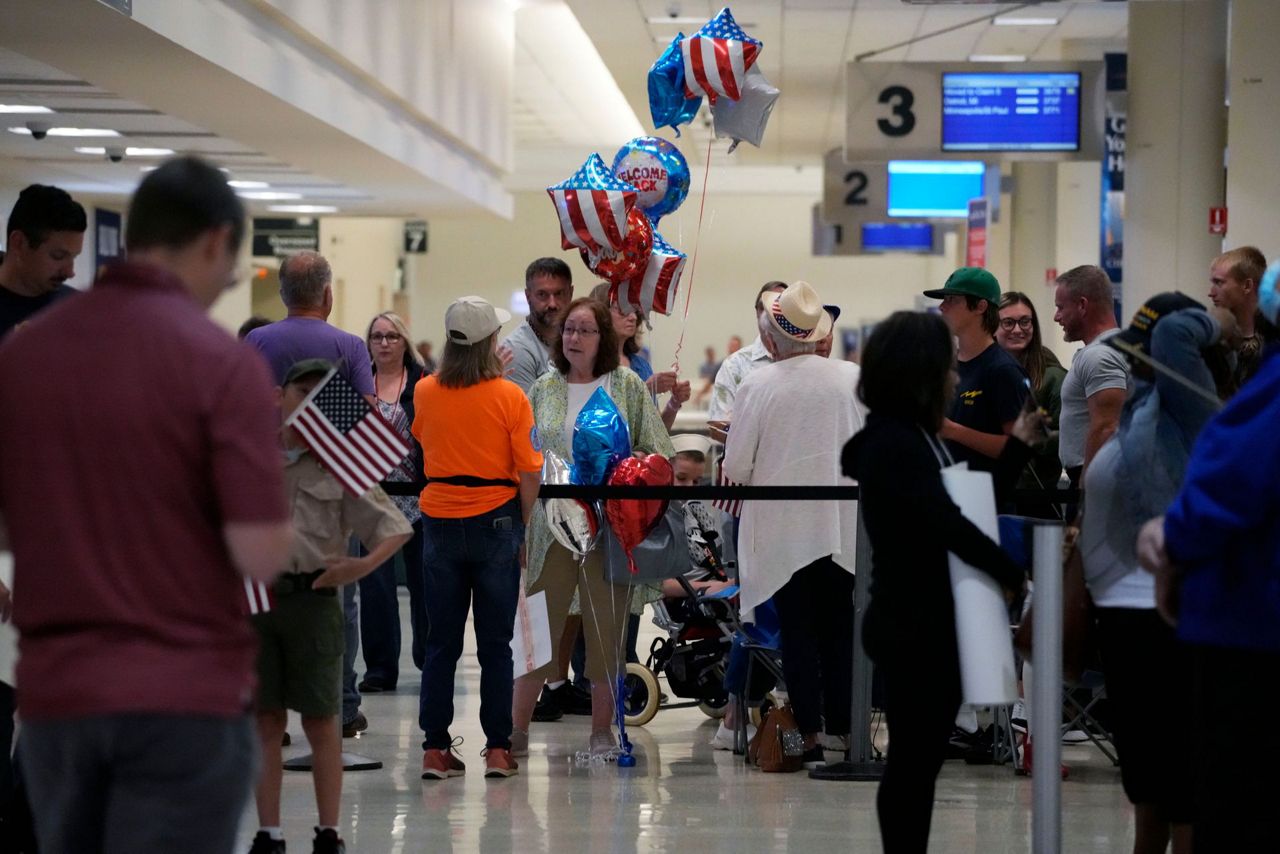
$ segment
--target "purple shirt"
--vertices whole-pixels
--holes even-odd
[[[361,394],[371,396],[375,394],[372,367],[367,347],[359,337],[341,330],[320,319],[303,317],[289,317],[254,330],[247,335],[245,340],[265,356],[277,385],[281,384],[289,368],[302,359],[319,358],[332,362],[347,381]]]

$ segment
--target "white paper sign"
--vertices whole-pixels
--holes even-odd
[[[522,589],[519,599],[511,644],[513,656],[513,676],[519,677],[535,670],[551,661],[551,639],[545,592],[539,592],[526,598]]]
[[[953,592],[963,700],[968,705],[1007,705],[1017,700],[1014,659],[1009,615],[1002,588],[988,573],[977,570],[950,553],[949,564]],[[970,471],[964,465],[945,468],[941,472],[945,489],[964,515],[989,537],[998,542],[999,536],[992,478],[989,472]]]

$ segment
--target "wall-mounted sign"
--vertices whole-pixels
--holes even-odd
[[[1053,160],[1100,160],[1102,156],[1104,77],[1101,62],[955,63],[896,63],[854,62],[847,64],[847,85],[845,158],[850,161],[886,161],[892,159],[970,159],[976,156],[988,161]]]
[[[252,253],[254,257],[273,257],[282,258],[301,251],[319,251],[319,225],[317,220],[310,218],[301,219],[281,218],[253,218]]]
[[[426,254],[428,245],[428,224],[423,220],[406,221],[404,228],[404,254]]]
[[[968,204],[966,247],[966,266],[973,267],[985,267],[987,260],[987,244],[988,206],[985,198],[972,199]]]
[[[95,207],[94,211],[95,271],[100,269],[104,264],[121,259],[123,255],[121,214],[115,211]]]

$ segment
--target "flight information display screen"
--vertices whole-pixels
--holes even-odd
[[[930,253],[934,250],[934,229],[932,223],[864,223],[861,227],[862,248],[864,252],[897,252]]]
[[[943,73],[942,78],[942,150],[949,151],[1079,151],[1080,145],[1081,74],[1077,72],[991,72],[987,73]]]
[[[963,218],[968,216],[968,204],[971,199],[984,196],[985,180],[985,163],[978,161],[958,161],[889,161],[887,168],[887,212],[890,217],[923,218]]]

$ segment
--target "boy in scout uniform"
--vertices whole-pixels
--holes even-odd
[[[392,557],[411,536],[409,523],[377,485],[359,498],[349,494],[307,449],[299,435],[289,426],[282,432],[286,491],[291,508],[295,538],[289,566],[274,586],[274,607],[251,618],[261,637],[258,664],[259,689],[257,719],[264,768],[255,794],[260,826],[249,854],[279,854],[286,850],[280,820],[282,772],[281,746],[289,708],[299,713],[313,756],[313,772],[319,820],[313,845],[313,854],[340,854],[346,850],[337,830],[343,771],[339,721],[345,624],[338,589],[363,577]],[[279,391],[282,419],[287,419],[332,367],[322,359],[307,359],[291,366]],[[365,557],[347,557],[348,538],[354,533],[369,551]]]

